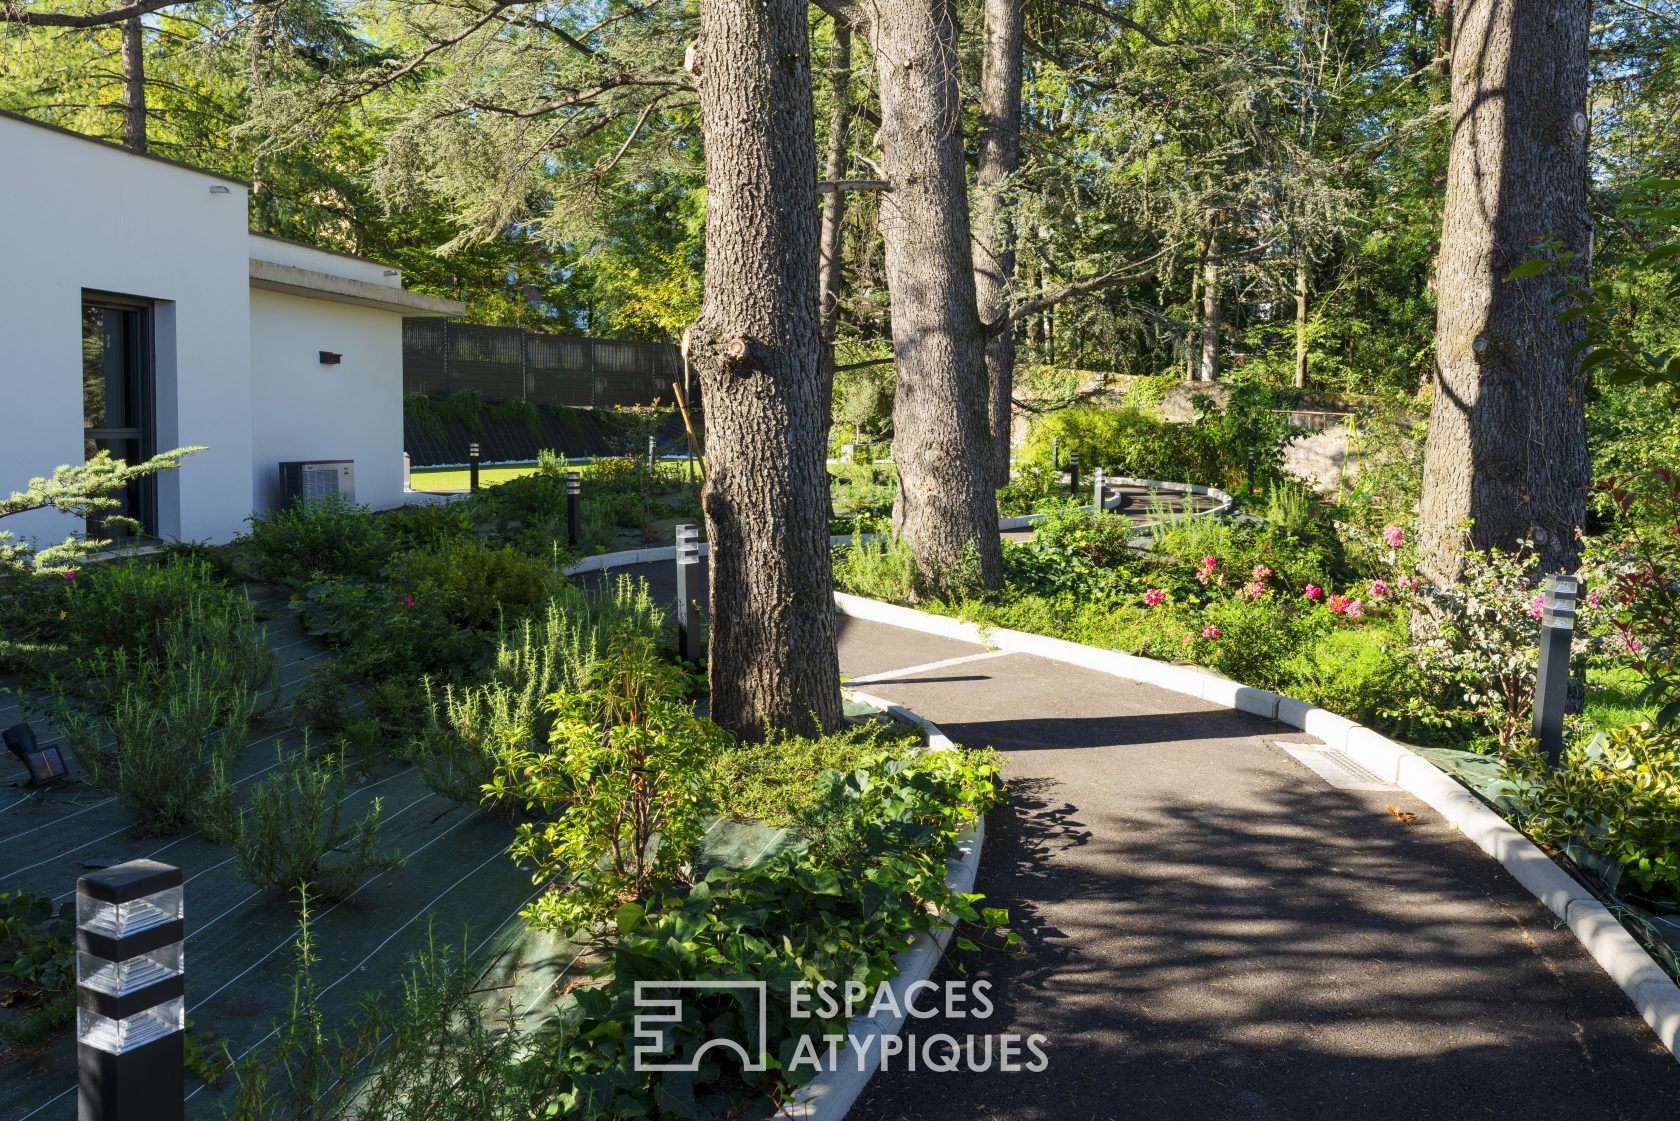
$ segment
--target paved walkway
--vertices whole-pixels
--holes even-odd
[[[1278,746],[1316,742],[1290,728],[1137,683],[1024,654],[979,657],[980,647],[878,624],[842,619],[841,671],[868,692],[900,702],[935,721],[958,742],[1004,750],[1012,802],[991,815],[977,889],[1009,912],[1024,952],[964,955],[939,976],[989,980],[996,1009],[990,1020],[912,1021],[915,1035],[1044,1034],[1046,1072],[934,1073],[897,1064],[877,1075],[850,1115],[855,1121],[1165,1119],[1408,1119],[1423,1118],[1620,1119],[1680,1117],[1680,1067],[1575,939],[1497,865],[1403,791],[1337,789]],[[669,597],[669,564],[637,569]]]

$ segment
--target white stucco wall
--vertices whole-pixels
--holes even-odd
[[[401,315],[393,312],[263,290],[250,291],[250,366],[253,375],[252,484],[258,510],[266,510],[277,498],[279,461],[353,459],[357,501],[378,510],[403,504],[402,470],[403,436]],[[318,358],[322,350],[343,355],[338,365],[322,365]],[[320,261],[282,262],[319,270]]]
[[[84,289],[155,300],[158,445],[203,444],[210,448],[159,479],[160,532],[167,538],[221,541],[238,533],[251,510],[252,408],[250,365],[246,188],[211,174],[134,156],[117,149],[0,116],[0,277],[0,490],[16,490],[30,477],[83,459],[80,318]],[[0,528],[53,541],[74,526],[50,513],[0,520]]]

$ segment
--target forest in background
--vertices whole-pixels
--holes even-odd
[[[1435,271],[1449,138],[1445,0],[1142,0],[1108,3],[1032,2],[1025,4],[1020,167],[1005,180],[975,187],[981,129],[982,10],[978,1],[958,5],[962,121],[975,212],[1005,206],[1016,231],[1015,301],[1091,285],[1012,325],[1025,381],[1039,368],[1253,380],[1334,395],[1414,396],[1434,370]],[[89,28],[20,21],[0,25],[0,108],[251,180],[253,223],[267,232],[399,264],[409,288],[466,299],[471,320],[623,337],[675,339],[699,312],[704,203],[698,100],[683,60],[699,29],[695,0],[540,5],[466,0],[408,3],[303,1],[143,3],[145,15]],[[1651,177],[1680,177],[1680,2],[1598,3],[1591,33],[1591,191],[1597,276],[1627,290],[1624,330],[1654,351],[1673,346],[1672,317],[1649,313],[1636,260],[1650,235],[1622,211]],[[829,15],[810,8],[818,150],[843,179],[877,179],[878,89],[867,37],[851,36],[840,50]],[[834,336],[843,366],[888,355],[890,322],[874,191],[847,193]],[[866,413],[889,370],[865,366],[840,386],[840,409]]]

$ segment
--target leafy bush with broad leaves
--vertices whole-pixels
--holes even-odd
[[[516,802],[545,817],[559,809],[558,818],[520,825],[510,852],[516,859],[532,861],[537,882],[552,885],[524,913],[538,926],[564,931],[601,924],[621,905],[644,897],[659,884],[679,882],[700,839],[709,800],[704,778],[711,761],[726,743],[726,735],[708,720],[697,716],[685,698],[685,683],[672,667],[656,658],[652,641],[638,635],[617,634],[582,693],[555,693],[548,701],[554,722],[549,745],[521,750],[512,745],[485,795],[487,800]]]
[[[1071,453],[1078,452],[1084,476],[1099,466],[1113,474],[1216,485],[1231,489],[1245,484],[1248,449],[1255,448],[1257,479],[1277,478],[1282,446],[1291,431],[1285,414],[1269,411],[1275,396],[1258,385],[1236,386],[1229,407],[1222,409],[1204,398],[1204,407],[1194,423],[1172,423],[1149,411],[1128,405],[1077,405],[1041,416],[1034,424],[1017,458],[1023,463],[1048,467],[1052,461],[1052,441],[1058,441],[1064,468]]]
[[[774,1103],[814,1072],[793,1062],[800,1049],[826,1052],[825,1034],[844,1030],[844,1021],[792,1015],[789,980],[860,982],[870,992],[897,973],[894,957],[914,934],[957,922],[971,929],[1006,925],[1006,913],[978,907],[980,896],[952,891],[944,881],[960,833],[998,800],[995,755],[952,751],[866,760],[852,771],[824,777],[824,802],[838,810],[802,828],[843,817],[865,845],[833,847],[825,858],[798,847],[748,869],[717,868],[687,891],[665,891],[616,908],[617,936],[593,983],[572,987],[559,1013],[528,1035],[498,1008],[481,1006],[484,967],[430,941],[413,959],[396,1012],[366,1001],[352,1020],[337,1029],[327,1024],[314,974],[316,961],[306,911],[290,1008],[270,1044],[236,1064],[230,1117],[240,1121],[356,1121],[449,1116],[499,1121],[540,1116],[576,1121],[606,1117],[672,1119],[736,1113]],[[637,998],[637,981],[693,981],[722,977],[765,983],[768,1071],[738,1074],[730,1063],[702,1062],[693,1073],[639,1070],[626,1040],[646,1010]],[[668,1032],[679,1062],[714,1038],[757,1039],[757,1011],[725,994],[696,991]],[[973,941],[959,933],[957,948],[974,949]]]
[[[750,1092],[777,1099],[816,1072],[794,1061],[803,1048],[826,1052],[825,1033],[843,1030],[840,1021],[792,1015],[789,980],[857,980],[870,992],[897,973],[893,958],[915,934],[958,921],[976,928],[1007,924],[1005,912],[977,907],[980,896],[952,891],[944,881],[959,834],[999,800],[995,755],[949,751],[873,760],[847,773],[825,775],[817,806],[800,816],[806,844],[746,869],[716,868],[686,893],[662,893],[618,910],[619,937],[601,970],[605,983],[575,989],[576,1015],[556,1021],[532,1042],[533,1062],[555,1093],[559,1118],[689,1117],[710,1094],[714,1103],[738,1102]],[[769,1071],[744,1074],[745,1086],[718,1064],[704,1064],[699,1075],[664,1076],[636,1070],[623,1039],[638,1012],[633,982],[719,977],[765,981]],[[754,1038],[757,1011],[725,993],[685,1001],[681,1022],[667,1026],[675,1059],[684,1060],[713,1038]],[[974,941],[959,933],[956,947],[973,951]]]
[[[1647,896],[1660,900],[1680,900],[1680,737],[1640,724],[1596,734],[1588,742],[1569,745],[1558,767],[1548,767],[1535,751],[1522,751],[1512,772],[1512,797],[1524,829],[1537,840],[1560,845],[1574,839],[1619,864],[1621,875]]]
[[[249,534],[242,539],[250,569],[260,579],[301,587],[318,576],[372,579],[391,554],[392,544],[366,508],[337,495],[300,501],[272,512],[266,517],[252,517]]]
[[[23,1016],[0,1020],[0,1041],[16,1056],[38,1052],[59,1037],[75,1019],[74,998],[75,903],[70,900],[56,907],[51,899],[22,892],[0,892],[0,981],[8,989],[7,1002]]]

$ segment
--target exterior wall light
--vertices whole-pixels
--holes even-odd
[[[226,195],[230,194],[230,189],[224,185],[213,185],[209,187],[209,193],[213,195]]]
[[[67,768],[59,748],[55,746],[40,747],[32,727],[27,723],[20,723],[6,729],[0,736],[9,750],[14,754],[29,772],[29,786],[36,786],[67,775]]]
[[[342,360],[342,353],[323,351],[319,351],[319,360],[322,365],[334,365],[339,364]]]
[[[138,860],[82,875],[77,884],[77,1016],[79,1121],[181,1121],[184,1111],[184,1051],[183,880],[179,868],[148,860]]]

